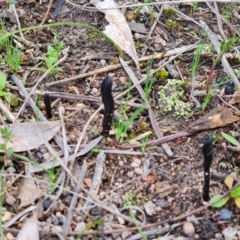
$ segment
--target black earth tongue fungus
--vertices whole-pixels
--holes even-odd
[[[45,93],[43,96],[43,100],[45,105],[46,110],[47,118],[50,119],[52,118],[51,103],[49,94]]]
[[[111,128],[112,121],[114,110],[114,100],[112,94],[112,80],[110,76],[107,76],[103,81],[101,84],[100,89],[101,87],[101,93],[102,99],[104,106],[104,114],[103,123],[102,125],[103,129],[101,134],[106,137],[110,136],[109,135],[109,132]]]
[[[209,198],[209,193],[210,175],[210,169],[213,157],[213,145],[212,140],[213,142],[212,136],[209,136],[204,139],[204,144],[202,149],[204,158],[204,178],[203,195],[203,200],[205,201],[209,201],[210,197]]]

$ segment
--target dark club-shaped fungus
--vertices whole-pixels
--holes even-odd
[[[45,105],[46,110],[47,118],[50,119],[52,118],[51,103],[49,94],[45,93],[43,96],[43,100]]]
[[[100,89],[101,87],[101,93],[102,99],[104,106],[104,117],[102,127],[103,127],[102,132],[101,134],[106,137],[109,136],[109,132],[111,128],[112,121],[114,110],[114,100],[112,94],[112,80],[110,76],[107,76],[103,81],[101,84]]]
[[[204,180],[203,193],[203,197],[204,201],[208,201],[210,199],[209,194],[210,175],[210,169],[213,157],[213,145],[212,140],[213,142],[212,136],[208,136],[208,137],[204,139],[204,144],[202,149],[204,158]]]

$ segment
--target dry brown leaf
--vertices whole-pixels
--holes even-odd
[[[20,123],[16,123],[13,125],[2,125],[1,128],[8,127],[6,128],[11,129],[11,133],[14,137],[8,142],[7,143],[7,148],[13,148],[14,152],[20,152],[30,150],[37,148],[43,144],[45,144],[44,143],[39,133],[41,133],[43,137],[46,141],[48,141],[53,138],[55,134],[59,131],[61,125],[60,121],[53,121],[51,122],[38,122]],[[0,144],[4,142],[2,137],[0,135]]]
[[[39,187],[37,187],[34,181],[35,180],[29,179],[24,178],[21,182],[19,188],[19,193],[18,198],[20,199],[20,203],[19,208],[20,209],[23,207],[33,204],[35,201],[37,199],[41,197],[43,192]]]
[[[233,114],[231,110],[225,107],[219,106],[216,107],[216,108],[211,111],[207,114],[196,121],[190,124],[189,125],[189,131],[194,131],[203,130],[212,129],[225,126],[234,122],[238,121],[240,118]]]
[[[138,69],[139,68],[139,62],[135,46],[130,28],[127,22],[125,17],[119,9],[117,9],[118,5],[117,3],[116,3],[112,0],[106,0],[102,1],[96,0],[94,0],[90,2],[93,3],[96,7],[99,10],[105,14],[105,17],[109,23],[110,24],[105,27],[105,29],[104,33],[108,36],[125,52],[133,59]],[[110,8],[109,11],[105,9]]]

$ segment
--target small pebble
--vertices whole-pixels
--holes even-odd
[[[132,162],[131,165],[131,167],[135,168],[139,167],[139,164],[135,163],[137,162]]]
[[[90,214],[94,216],[98,216],[100,213],[100,209],[96,206],[90,210]]]
[[[91,95],[95,96],[99,96],[100,93],[98,89],[96,88],[92,88],[90,92]]]
[[[216,240],[223,240],[223,237],[221,233],[216,233],[215,236]]]
[[[199,234],[195,234],[194,237],[194,239],[200,239],[200,238]]]
[[[195,233],[195,228],[192,222],[185,222],[183,225],[183,232],[189,237],[193,237]]]
[[[81,232],[85,230],[86,228],[86,224],[84,222],[81,222],[77,223],[77,224],[75,228],[75,232]]]
[[[8,232],[6,235],[7,240],[15,240],[16,239],[13,235],[13,234]]]
[[[147,214],[151,216],[155,214],[156,212],[156,208],[155,204],[151,201],[148,201],[148,202],[144,204],[144,208]]]
[[[128,81],[126,77],[120,77],[119,80],[121,84],[126,85]]]
[[[103,60],[100,60],[100,64],[103,66],[107,65],[106,64],[106,60],[105,59],[101,59]]]
[[[6,212],[2,217],[2,222],[5,222],[11,219],[13,214],[10,212]]]
[[[119,166],[123,167],[124,166],[124,162],[123,161],[119,161]]]
[[[54,217],[51,218],[51,223],[55,225],[59,225],[59,218],[54,216]]]
[[[139,175],[142,175],[143,173],[143,169],[139,168],[135,168],[135,172]]]
[[[135,172],[131,171],[127,173],[127,175],[129,178],[133,178],[134,174],[134,173]]]
[[[52,203],[52,200],[50,198],[46,198],[45,200],[44,198],[43,205],[44,211],[47,210]]]
[[[43,158],[46,160],[50,159],[50,154],[48,152],[43,154]]]
[[[155,206],[161,207],[165,207],[167,204],[166,200],[164,199],[158,199],[155,204],[157,205]]]
[[[42,147],[38,150],[43,154],[47,152],[47,148],[43,147]]]
[[[66,206],[70,206],[72,200],[72,196],[70,195],[69,195],[65,197],[63,201]]]
[[[42,159],[43,158],[43,154],[41,152],[37,152],[36,155],[38,159]]]

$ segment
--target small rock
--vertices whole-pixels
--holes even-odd
[[[79,224],[78,222],[75,228],[75,232],[81,232],[85,230],[86,228],[86,224],[84,222],[80,222]]]
[[[96,216],[100,214],[100,209],[96,206],[90,210],[90,214],[94,216]]]
[[[37,152],[36,155],[38,159],[42,159],[43,158],[43,154],[41,152]]]
[[[42,147],[38,150],[43,154],[47,152],[47,148],[43,147]]]
[[[233,212],[225,208],[224,208],[220,210],[219,215],[220,220],[225,221],[223,220],[227,221],[225,220],[230,220],[231,216],[232,216]]]
[[[120,77],[119,80],[121,84],[126,85],[127,83],[127,78],[125,77]]]
[[[107,65],[106,64],[106,60],[105,59],[101,59],[103,60],[100,60],[100,64],[103,66]]]
[[[194,237],[194,239],[200,239],[200,236],[197,234],[195,234]]]
[[[16,239],[13,235],[13,234],[8,232],[6,235],[7,240],[15,240]],[[4,239],[5,239],[5,238],[4,237]]]
[[[119,166],[123,167],[124,166],[124,162],[123,161],[119,161]]]
[[[44,211],[47,210],[52,203],[52,199],[48,198],[46,198],[45,200],[44,198],[43,205]]]
[[[138,163],[138,166],[140,166],[142,162],[141,159],[135,159],[134,161],[137,165]]]
[[[2,217],[2,222],[5,222],[11,219],[13,214],[10,212],[6,212]]]
[[[132,162],[131,165],[131,167],[136,168],[140,166],[136,163],[136,162]]]
[[[193,237],[195,233],[195,228],[192,222],[185,222],[183,225],[183,232],[189,237]]]
[[[216,233],[215,236],[216,240],[223,240],[223,237],[221,233]]]
[[[98,89],[96,88],[92,88],[90,92],[91,95],[95,96],[99,96],[100,93]]]
[[[130,10],[128,10],[127,12],[126,10],[125,17],[127,22],[130,22],[134,17],[134,12]]]
[[[142,175],[143,173],[143,169],[139,168],[135,168],[135,172],[139,175]]]
[[[77,102],[76,107],[82,109],[86,109],[86,105],[82,103],[78,103]]]
[[[156,208],[155,204],[151,201],[148,201],[148,202],[144,204],[144,208],[147,214],[151,216],[155,214],[156,212]]]
[[[155,204],[157,205],[155,206],[161,207],[165,207],[167,204],[166,200],[164,199],[158,199]]]
[[[47,152],[48,153],[44,153],[43,156],[44,159],[47,160],[50,158],[50,154]]]
[[[135,172],[131,171],[127,173],[127,175],[129,178],[133,178],[134,174],[134,173]]]
[[[66,206],[70,206],[72,200],[72,196],[70,195],[69,195],[65,197],[63,201]]]
[[[55,225],[58,225],[59,223],[59,218],[54,216],[54,217],[51,218],[51,223]]]

